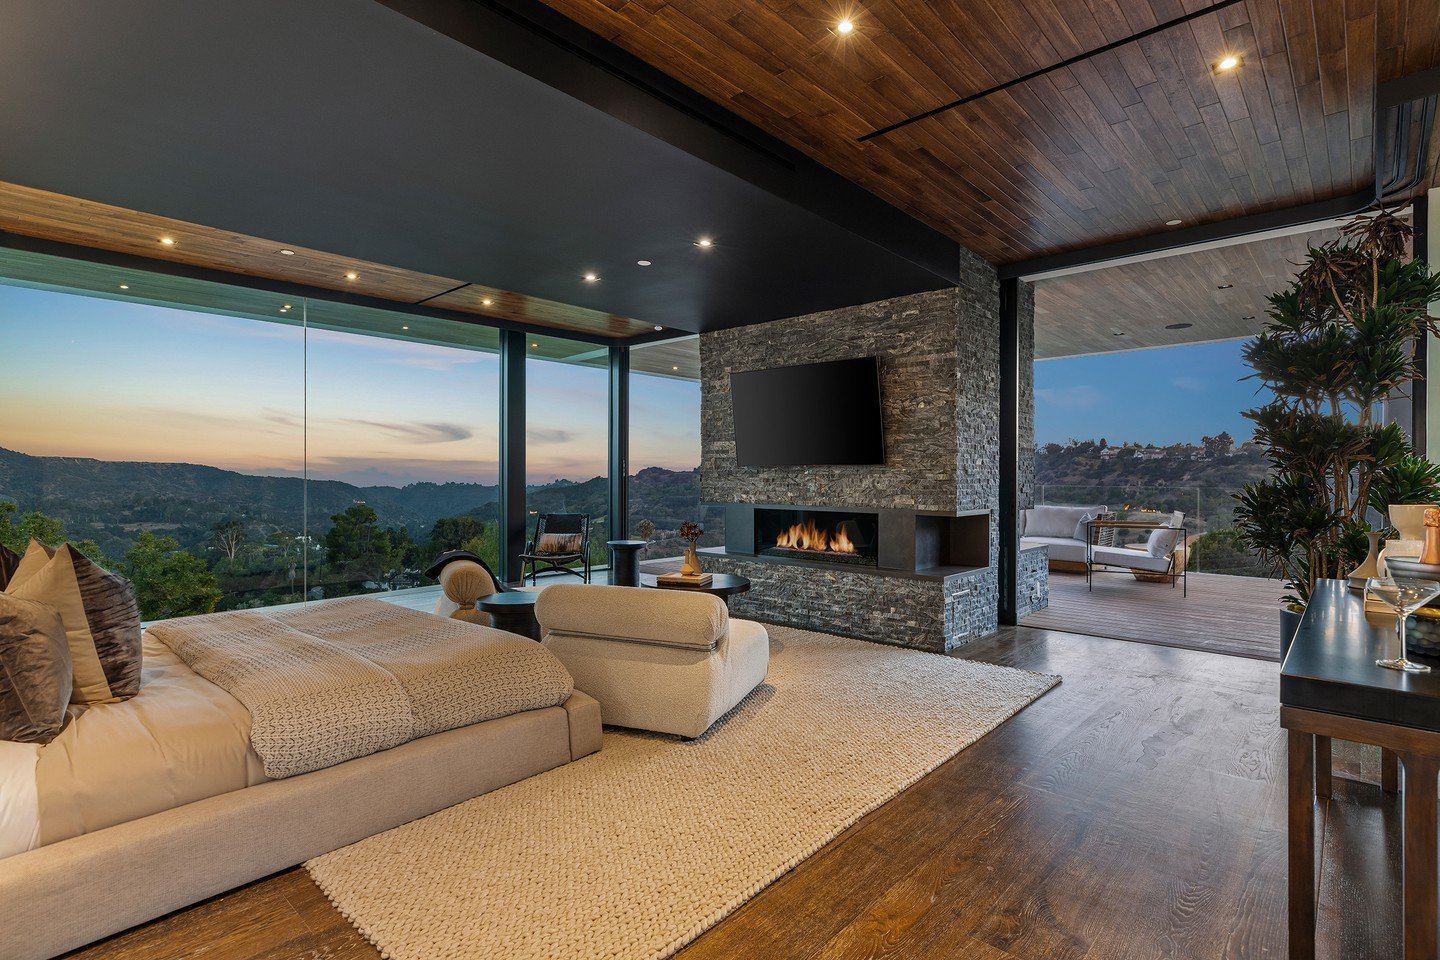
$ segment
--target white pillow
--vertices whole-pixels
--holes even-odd
[[[1088,512],[1082,515],[1078,521],[1073,534],[1073,538],[1082,542],[1086,542],[1089,532],[1087,524],[1096,519],[1096,516]]]
[[[1179,529],[1184,520],[1184,514],[1180,512],[1174,512],[1167,522],[1170,526],[1152,531],[1146,545],[1146,551],[1149,556],[1157,559],[1167,557],[1174,551],[1183,531]]]

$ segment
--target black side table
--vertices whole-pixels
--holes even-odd
[[[638,571],[638,552],[649,542],[644,540],[614,540],[606,542],[611,552],[610,584],[620,586],[639,586]]]
[[[534,612],[538,591],[507,591],[495,593],[478,601],[477,608],[490,615],[495,628],[518,634],[538,642],[541,638],[540,628]]]

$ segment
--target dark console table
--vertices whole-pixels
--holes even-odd
[[[1375,611],[1367,615],[1362,597],[1349,591],[1343,581],[1320,582],[1281,667],[1281,725],[1288,733],[1289,953],[1291,960],[1313,960],[1315,953],[1315,799],[1330,795],[1332,738],[1382,747],[1382,788],[1393,792],[1398,786],[1397,758],[1404,771],[1403,861],[1404,960],[1434,960],[1437,956],[1437,780],[1440,776],[1440,660],[1430,674],[1410,674],[1376,667],[1376,657],[1390,656],[1395,618]]]
[[[748,592],[751,586],[750,580],[744,576],[720,573],[714,573],[710,584],[703,586],[671,585],[660,583],[655,575],[642,575],[639,582],[642,587],[667,589],[705,593],[718,597],[728,604],[728,597],[741,593]]]

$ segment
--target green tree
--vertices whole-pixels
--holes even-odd
[[[380,527],[378,515],[374,509],[363,503],[357,503],[331,518],[332,526],[323,539],[327,562],[347,580],[362,579],[378,582],[389,582],[418,554],[417,546],[404,528],[384,529]]]
[[[650,540],[653,536],[655,528],[655,524],[650,519],[646,518],[637,521],[635,525],[635,532],[638,537],[643,540]]]
[[[182,550],[175,539],[168,537],[159,538],[145,530],[126,554],[122,571],[134,584],[142,618],[155,619],[213,612],[222,596],[214,575],[201,559]]]
[[[219,521],[211,527],[211,544],[222,553],[228,560],[235,560],[246,538],[246,529],[243,519],[231,516]]]
[[[485,523],[477,517],[467,514],[458,516],[441,518],[435,522],[430,533],[430,550],[436,554],[451,550],[464,549],[479,553],[466,544],[471,541],[483,541],[485,533]]]

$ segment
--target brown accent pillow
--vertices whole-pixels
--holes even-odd
[[[16,567],[4,589],[12,591],[25,581],[45,567],[55,555],[55,551],[35,539],[31,539],[25,552],[21,557]]]
[[[47,744],[63,729],[72,689],[72,665],[66,632],[59,613],[45,604],[0,593],[0,740]]]
[[[582,538],[579,533],[571,534],[543,533],[536,544],[536,554],[562,554],[577,553],[581,550]]]
[[[66,543],[44,568],[7,592],[19,598],[40,601],[58,611],[66,629],[73,667],[72,703],[114,702],[132,697],[140,690],[142,650],[140,619],[133,587],[127,579],[106,571]]]
[[[3,545],[0,545],[0,590],[4,590],[8,585],[20,563],[21,555]]]

